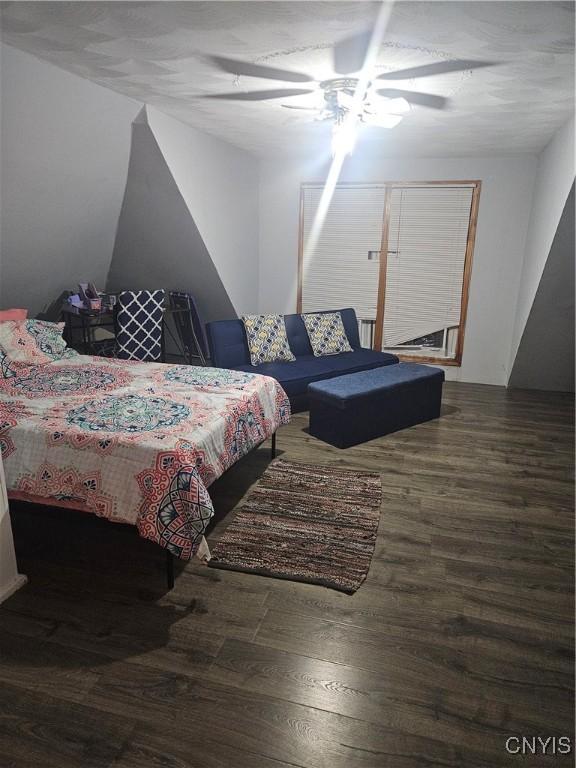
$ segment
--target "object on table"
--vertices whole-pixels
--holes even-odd
[[[79,283],[79,295],[83,302],[86,307],[89,307],[91,300],[98,300],[99,296],[98,292],[93,283]]]

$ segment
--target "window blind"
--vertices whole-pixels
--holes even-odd
[[[323,187],[308,185],[303,188],[303,253],[302,276],[302,311],[306,312],[351,307],[355,309],[359,320],[376,320],[379,269],[378,256],[381,245],[385,192],[384,186],[341,186],[336,188],[318,237],[313,244],[310,236],[322,193]],[[369,259],[369,251],[375,252],[375,258]]]
[[[471,186],[397,187],[390,189],[390,211],[383,332],[383,347],[391,347],[448,328],[458,326],[460,321],[462,286],[473,190]]]

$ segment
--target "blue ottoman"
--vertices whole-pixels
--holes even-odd
[[[337,447],[345,448],[436,418],[440,415],[441,400],[444,371],[438,368],[411,363],[400,363],[338,377],[310,384],[308,390],[310,413],[310,434]]]

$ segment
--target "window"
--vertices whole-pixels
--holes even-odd
[[[303,274],[301,298],[303,312],[324,310],[354,306],[359,319],[375,321],[377,308],[379,271],[378,257],[382,238],[382,216],[386,190],[382,187],[351,187],[341,186],[336,188],[315,246],[304,250],[303,257]],[[305,243],[310,244],[313,237],[312,230],[323,187],[319,186],[303,188],[303,235]]]
[[[356,309],[363,345],[392,351],[405,359],[460,365],[462,354],[466,311],[480,182],[396,182],[368,185],[338,185],[320,227],[316,219],[323,185],[304,184],[302,188],[299,312],[352,306]]]

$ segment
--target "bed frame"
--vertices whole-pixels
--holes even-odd
[[[166,581],[168,590],[172,590],[175,582],[174,569],[174,555],[166,548]],[[271,437],[271,459],[276,458],[276,432],[274,432]]]

